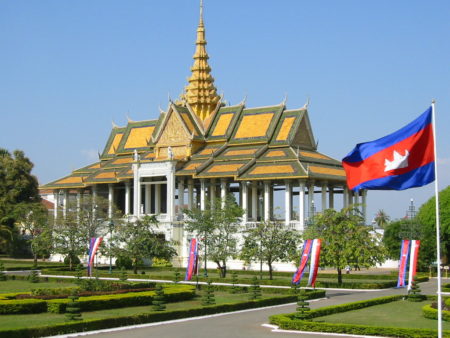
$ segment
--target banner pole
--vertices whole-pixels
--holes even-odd
[[[438,177],[437,164],[437,156],[436,133],[435,108],[435,101],[433,98],[432,103],[432,120],[433,130],[434,150],[434,154],[435,186],[435,191],[436,213],[436,234],[437,266],[437,280],[438,312],[438,338],[442,338],[442,306],[441,283],[440,255],[440,228],[439,205]]]

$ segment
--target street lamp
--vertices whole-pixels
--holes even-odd
[[[109,273],[112,274],[112,261],[111,248],[112,236],[112,232],[114,227],[114,223],[112,218],[108,224],[110,237],[109,235]]]

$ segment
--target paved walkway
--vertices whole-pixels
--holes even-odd
[[[154,323],[130,327],[124,327],[94,332],[87,332],[62,336],[61,337],[91,336],[95,337],[130,338],[152,337],[171,338],[191,337],[200,338],[237,338],[292,337],[316,338],[321,336],[332,337],[332,334],[273,332],[271,328],[263,325],[268,323],[268,316],[275,314],[295,312],[296,304],[292,303],[278,306],[227,313],[194,318],[190,318],[168,322]],[[327,298],[309,302],[312,309],[327,306],[397,294],[406,294],[406,289],[391,289],[363,291],[359,290],[333,290],[327,289]],[[428,282],[419,284],[423,294],[436,294],[437,286],[436,278]],[[338,335],[342,337],[352,337],[344,335]],[[443,280],[447,284],[450,280]]]

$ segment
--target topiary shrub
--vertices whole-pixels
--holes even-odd
[[[7,276],[4,271],[5,269],[3,262],[0,261],[0,281],[5,281],[7,280]]]
[[[256,276],[254,276],[252,280],[252,284],[250,288],[250,295],[249,299],[251,300],[255,300],[261,298],[261,289],[259,283],[259,282]]]
[[[81,262],[78,256],[72,253],[70,254],[68,254],[64,259],[64,264],[70,266],[70,261],[72,261],[72,266],[75,266],[81,263]]]
[[[234,294],[238,292],[239,291],[239,287],[235,285],[238,283],[238,276],[236,272],[233,272],[232,275],[232,287],[230,289],[230,293]]]
[[[161,285],[157,285],[155,292],[156,293],[154,297],[153,298],[152,304],[154,312],[155,311],[164,311],[166,308],[165,302],[165,298],[164,291]]]
[[[71,296],[68,297],[71,301],[67,304],[65,310],[65,314],[66,320],[71,321],[75,321],[82,320],[81,312],[79,303],[77,301],[79,297],[78,296],[76,292],[77,291],[74,291]]]
[[[177,283],[180,281],[180,273],[178,269],[174,271],[174,282]]]
[[[214,287],[212,284],[211,280],[208,280],[207,284],[205,288],[205,293],[203,297],[202,304],[203,305],[207,306],[210,305],[214,305],[215,303],[214,291]]]
[[[133,265],[132,259],[127,256],[120,256],[116,258],[115,264],[118,269],[130,269],[134,266]]]
[[[307,298],[305,294],[305,290],[303,288],[298,295],[298,301],[297,303],[298,307],[296,308],[296,312],[293,316],[297,319],[303,320],[308,319],[311,317],[310,313],[309,302],[306,300]]]
[[[421,290],[417,282],[417,278],[414,276],[412,281],[411,282],[411,288],[408,295],[407,300],[411,302],[419,302],[427,298],[426,297],[426,296],[421,294]]]
[[[40,279],[39,280],[39,276],[36,265],[33,265],[33,267],[29,276],[29,281],[32,283],[39,283]]]
[[[123,266],[121,269],[119,280],[120,279],[121,281],[125,281],[128,279],[128,275],[127,272]]]

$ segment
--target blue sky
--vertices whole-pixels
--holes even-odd
[[[437,101],[437,127],[440,188],[450,185],[450,43],[448,38],[450,1],[363,1],[235,0],[221,1],[205,0],[205,21],[209,55],[216,86],[228,102],[235,104],[247,96],[247,107],[279,104],[287,94],[288,109],[302,106],[309,96],[311,100],[309,114],[320,151],[338,159],[344,157],[356,143],[373,140],[402,127],[425,110],[434,97]],[[35,164],[34,172],[42,185],[96,160],[106,141],[113,122],[125,126],[127,113],[132,120],[155,119],[159,113],[159,106],[166,108],[168,95],[176,99],[185,85],[194,50],[195,31],[198,21],[198,0],[134,1],[97,0],[93,1],[25,1],[0,1],[0,146],[10,150],[23,149]],[[394,218],[403,217],[411,197],[418,206],[433,195],[433,185],[401,192],[369,192],[368,217],[372,217],[378,209],[383,209]]]

